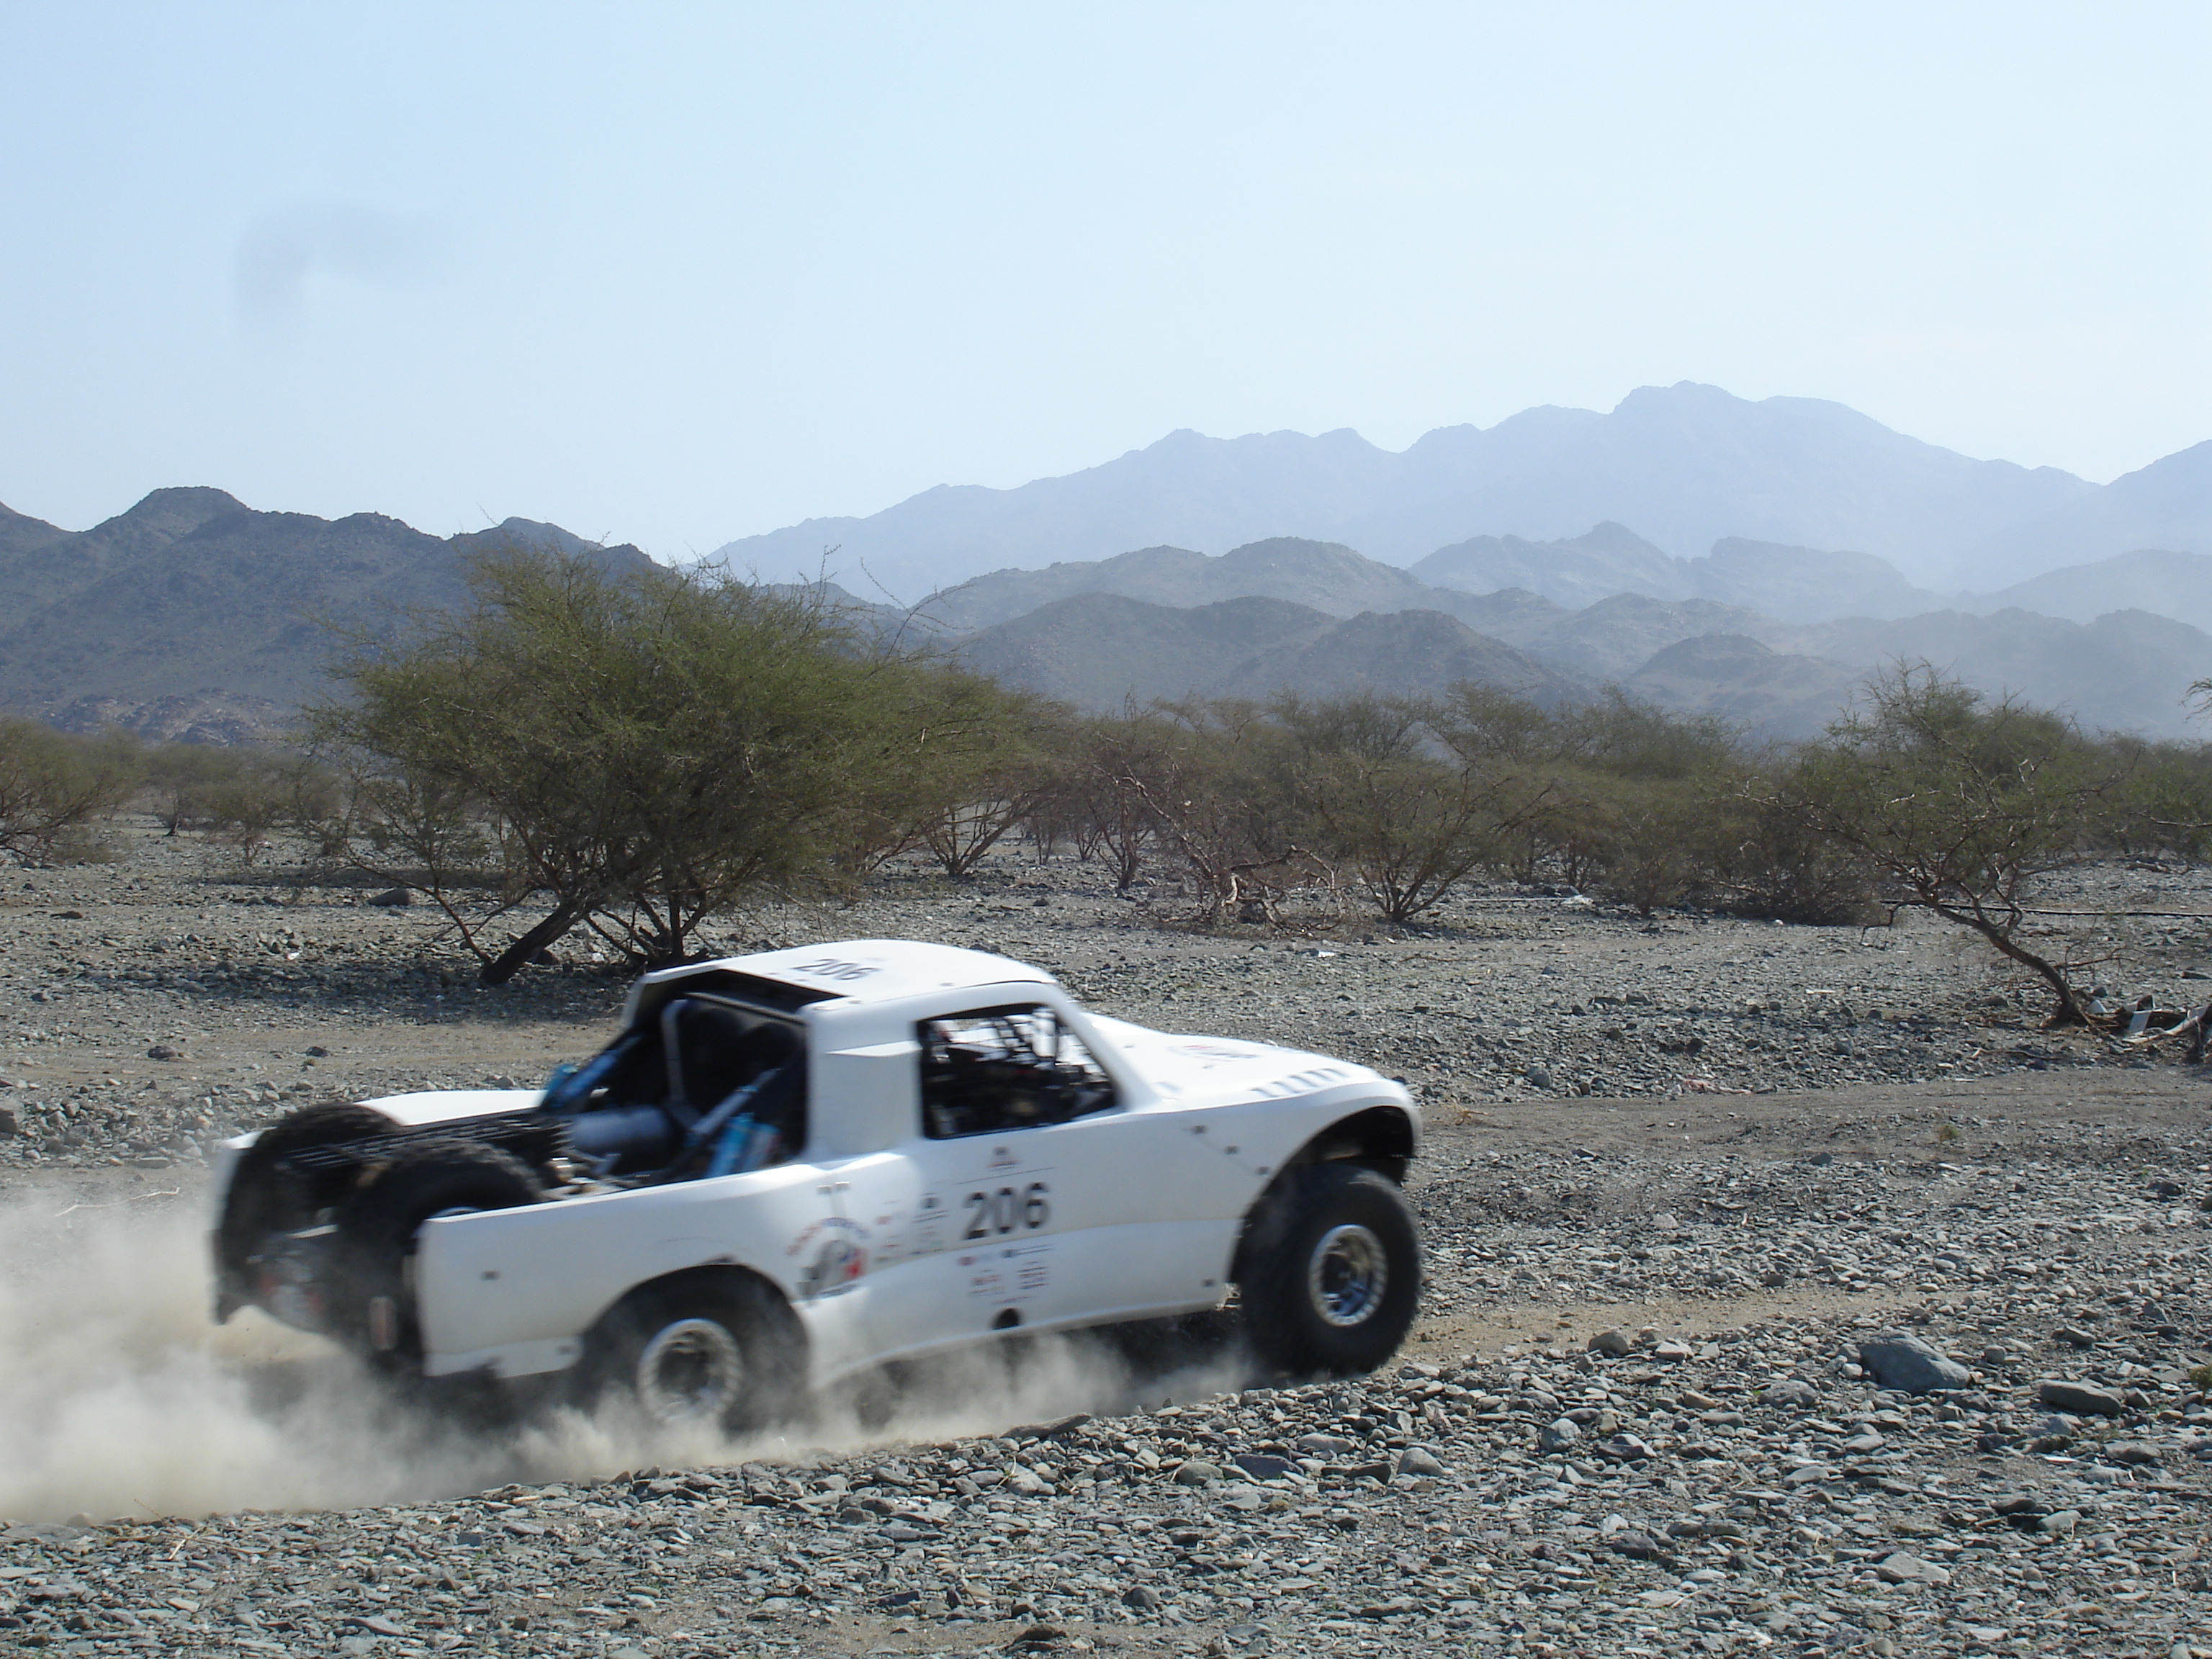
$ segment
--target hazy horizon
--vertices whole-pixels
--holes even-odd
[[[1620,9],[1439,6],[841,9],[388,6],[360,12],[266,4],[35,6],[15,0],[0,67],[1,198],[14,252],[0,278],[0,349],[13,392],[0,431],[0,502],[74,530],[167,484],[211,483],[256,506],[334,516],[374,509],[442,535],[524,515],[678,559],[811,517],[869,514],[941,483],[1005,488],[1090,468],[1182,428],[1219,435],[1349,429],[1395,453],[1435,428],[1496,423],[1532,405],[1609,410],[1636,386],[1696,380],[1738,394],[1826,398],[1962,455],[2057,467],[2099,483],[2212,435],[2212,19],[2170,3],[2090,17],[2070,7]]]

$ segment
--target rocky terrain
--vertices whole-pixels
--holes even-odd
[[[756,915],[721,945],[890,933],[1003,950],[1050,966],[1102,1010],[1162,1026],[1299,1042],[1384,1067],[1423,1098],[1431,1133],[1412,1186],[1430,1258],[1425,1319],[1397,1364],[1360,1382],[1274,1387],[1200,1340],[1038,1344],[929,1379],[901,1401],[842,1401],[771,1443],[657,1445],[617,1419],[488,1430],[414,1413],[364,1389],[318,1346],[250,1318],[213,1332],[197,1258],[202,1157],[211,1139],[310,1096],[542,1076],[611,1030],[623,981],[577,960],[496,993],[471,988],[426,912],[298,863],[240,869],[233,853],[136,828],[113,865],[6,872],[0,990],[0,1650],[256,1655],[931,1653],[1314,1654],[2096,1653],[2212,1656],[2212,1303],[2207,1297],[2212,1079],[2173,1054],[2040,1030],[2037,1000],[1952,934],[1920,924],[1860,933],[1671,915],[1650,921],[1530,889],[1475,890],[1419,933],[1345,921],[1297,935],[1178,932],[1172,890],[1119,899],[1092,872],[1012,849],[972,884],[899,871],[856,908]],[[2180,1004],[2212,988],[2203,945],[2212,872],[2112,866],[2045,896],[2051,926],[2115,958],[2108,992]]]

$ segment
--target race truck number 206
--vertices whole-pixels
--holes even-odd
[[[964,1243],[1011,1234],[1019,1231],[1042,1229],[1050,1219],[1049,1188],[1043,1182],[1032,1182],[1018,1191],[1011,1186],[969,1193],[963,1200],[969,1224],[961,1236]]]

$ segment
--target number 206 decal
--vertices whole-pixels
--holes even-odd
[[[835,959],[824,958],[803,963],[787,971],[836,981],[848,981],[860,980],[878,970],[872,966]]]
[[[1005,1236],[1023,1229],[1034,1230],[1044,1227],[1051,1216],[1048,1186],[1042,1182],[1030,1183],[1019,1192],[1009,1185],[993,1191],[973,1191],[962,1200],[968,1212],[969,1225],[962,1236],[963,1241],[979,1240],[995,1235]]]

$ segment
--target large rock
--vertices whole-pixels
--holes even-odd
[[[1875,1571],[1882,1581],[1894,1584],[1919,1584],[1939,1586],[1949,1584],[1952,1576],[1949,1570],[1900,1550],[1875,1563]]]
[[[1963,1389],[1972,1385],[1972,1375],[1966,1367],[1948,1358],[1921,1339],[1905,1332],[1891,1331],[1878,1334],[1859,1346],[1859,1364],[1886,1389],[1912,1394]]]
[[[2056,1411],[2075,1414],[2118,1417],[2125,1408],[2120,1395],[2084,1382],[2060,1379],[2045,1379],[2038,1383],[2038,1402]]]

